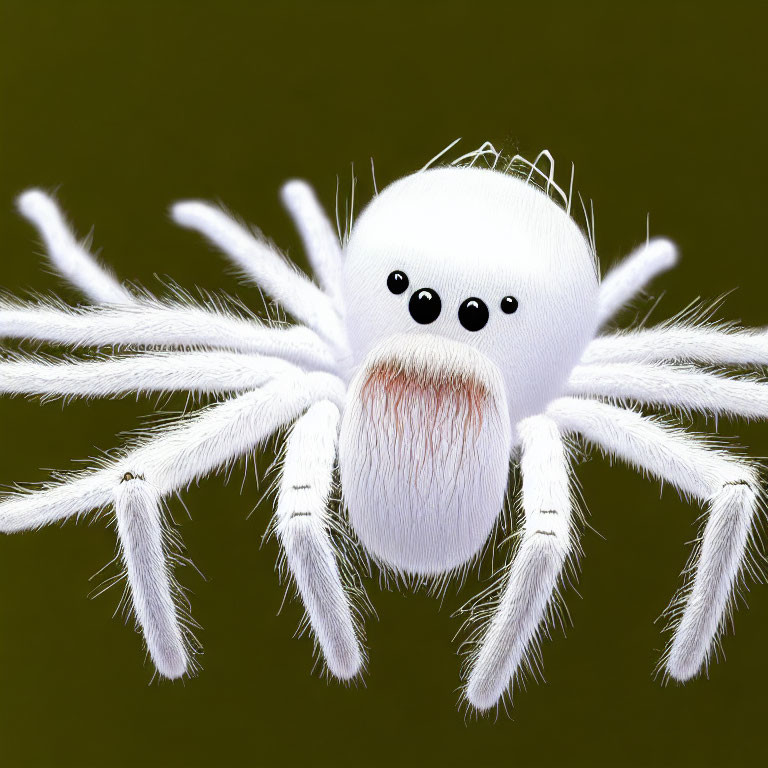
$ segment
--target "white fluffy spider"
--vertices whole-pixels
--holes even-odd
[[[668,483],[709,507],[707,520],[664,661],[668,675],[684,682],[705,667],[729,610],[745,558],[760,491],[754,466],[690,433],[616,404],[623,401],[681,411],[768,418],[768,387],[751,379],[734,379],[693,366],[759,367],[768,364],[767,332],[680,323],[600,336],[597,332],[653,278],[676,263],[674,245],[652,239],[599,281],[593,244],[570,217],[570,199],[532,164],[520,175],[520,157],[499,171],[499,155],[486,146],[451,165],[419,171],[377,193],[355,223],[342,247],[308,185],[294,180],[283,188],[283,199],[302,236],[318,285],[292,267],[274,248],[207,203],[183,201],[172,208],[175,222],[202,233],[301,324],[278,327],[215,308],[159,301],[127,289],[101,268],[70,232],[53,201],[39,190],[21,195],[18,208],[39,228],[54,266],[96,304],[75,309],[49,304],[1,303],[0,335],[79,348],[119,347],[124,353],[58,361],[24,356],[0,362],[0,390],[7,393],[71,397],[102,397],[175,390],[230,396],[134,442],[117,456],[37,490],[16,492],[0,501],[0,531],[28,530],[96,510],[114,509],[135,614],[159,674],[175,679],[188,671],[191,661],[163,537],[162,499],[256,451],[269,436],[290,423],[276,508],[276,530],[329,671],[343,681],[359,674],[364,664],[360,633],[331,532],[349,526],[362,550],[388,572],[419,582],[457,573],[479,557],[503,511],[511,462],[522,469],[521,516],[515,558],[504,571],[497,598],[472,656],[464,696],[478,711],[494,707],[514,680],[542,632],[564,568],[578,546],[572,523],[573,500],[566,437],[573,435]],[[337,467],[345,516],[328,510]],[[470,167],[491,152],[492,169]]]

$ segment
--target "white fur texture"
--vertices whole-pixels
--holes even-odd
[[[573,197],[555,183],[553,157],[545,151],[532,163],[513,157],[507,164],[489,143],[446,166],[410,175],[381,191],[358,217],[343,253],[309,186],[294,180],[283,189],[283,201],[297,225],[319,285],[298,271],[272,246],[211,205],[191,201],[173,207],[175,221],[206,236],[303,326],[277,327],[210,301],[200,307],[181,294],[172,303],[129,292],[75,238],[52,199],[35,189],[19,198],[19,210],[39,228],[54,268],[100,306],[67,309],[58,303],[0,303],[0,337],[76,348],[82,358],[6,355],[0,365],[0,392],[56,397],[92,397],[175,390],[235,396],[141,434],[113,456],[94,460],[90,468],[32,491],[19,489],[0,500],[0,532],[21,531],[114,506],[136,613],[159,671],[174,678],[189,668],[162,541],[161,501],[202,478],[250,457],[270,435],[296,421],[287,445],[275,525],[316,639],[332,674],[349,680],[362,669],[364,658],[350,595],[348,564],[337,559],[338,541],[360,543],[380,564],[396,572],[438,580],[463,568],[482,550],[502,511],[510,456],[521,462],[523,520],[517,552],[473,660],[465,694],[472,707],[485,711],[498,702],[536,646],[568,555],[574,550],[568,470],[562,435],[579,436],[708,505],[708,516],[686,586],[672,606],[673,640],[664,658],[669,675],[684,681],[705,668],[725,622],[742,568],[760,492],[756,470],[717,447],[604,400],[672,410],[766,418],[765,383],[726,376],[731,366],[759,368],[768,364],[768,332],[673,321],[654,328],[595,337],[597,330],[675,261],[675,248],[666,240],[650,241],[598,282],[591,221],[584,236],[569,214]],[[439,294],[443,308],[434,322],[419,324],[409,312],[411,298],[427,287]],[[459,323],[459,307],[469,298],[488,306],[488,323],[473,332]],[[355,541],[331,506],[334,473],[338,469]],[[399,295],[387,290],[387,276],[396,269],[406,273],[410,285]],[[517,312],[501,312],[506,295],[518,299]],[[701,371],[700,363],[726,370]]]
[[[96,306],[73,310],[45,305],[21,305],[0,303],[0,337],[41,341],[73,347],[103,347],[116,346],[176,348],[197,347],[230,350],[243,353],[279,356],[310,369],[333,370],[337,367],[336,357],[319,336],[309,329],[299,326],[276,328],[226,314],[193,306],[165,304],[153,301],[124,306]]]
[[[568,382],[568,393],[590,397],[604,397],[619,401],[634,402],[688,412],[731,415],[749,419],[768,419],[768,384],[753,380],[736,379],[688,368],[656,364],[608,363],[575,367]]]
[[[339,458],[343,496],[352,526],[365,548],[386,566],[406,574],[438,575],[459,567],[479,553],[500,514],[507,485],[511,433],[502,377],[493,362],[470,347],[435,335],[405,335],[392,337],[371,351],[351,383],[340,438]]]
[[[163,545],[160,496],[153,486],[141,478],[128,474],[117,487],[115,494],[115,511],[122,556],[126,568],[131,599],[137,622],[142,630],[151,656],[159,673],[170,679],[181,677],[187,671],[188,657],[171,590],[171,577]]]
[[[343,403],[344,385],[338,378],[321,372],[277,379],[256,390],[208,407],[187,418],[179,420],[148,440],[140,441],[136,447],[117,460],[106,462],[103,469],[75,474],[68,482],[54,484],[46,489],[9,495],[0,500],[0,531],[9,532],[35,528],[104,507],[111,503],[114,489],[126,472],[145,478],[163,496],[183,490],[201,477],[226,467],[239,458],[250,455],[275,431],[294,419],[316,400],[328,399],[339,404]]]
[[[708,365],[725,365],[755,367],[768,366],[768,330],[739,330],[706,326],[668,325],[637,331],[622,332],[597,338],[589,344],[581,360],[582,364],[609,363],[621,363],[692,362]]]
[[[674,267],[677,262],[677,250],[673,243],[663,238],[656,238],[636,249],[618,265],[609,271],[603,280],[600,287],[598,307],[598,321],[600,325],[609,321],[647,286],[658,275]]]
[[[688,588],[683,613],[666,656],[666,669],[672,677],[684,681],[696,675],[707,662],[714,642],[723,625],[742,565],[753,518],[757,508],[758,479],[751,467],[679,430],[667,428],[636,413],[593,401],[564,398],[550,405],[548,413],[564,431],[577,434],[642,471],[669,482],[686,494],[708,504],[708,517],[701,540],[701,551],[692,584]]]
[[[48,256],[53,266],[66,280],[79,289],[95,303],[132,303],[133,297],[88,251],[86,247],[78,242],[68,227],[65,219],[52,197],[37,189],[31,189],[19,196],[17,204],[19,210],[38,230],[46,246]]]
[[[330,297],[337,308],[343,308],[342,279],[342,254],[338,239],[318,201],[313,189],[305,182],[300,180],[293,180],[286,183],[281,190],[282,201],[293,219],[302,238],[309,261],[322,287]]]
[[[521,439],[522,502],[524,520],[517,552],[506,577],[498,605],[473,661],[465,693],[470,704],[479,710],[492,708],[502,696],[536,641],[571,547],[571,504],[567,458],[557,425],[547,415],[528,418],[518,426]]]
[[[340,679],[350,679],[360,672],[363,660],[356,634],[350,606],[343,589],[329,532],[332,523],[328,513],[336,455],[336,440],[340,415],[338,406],[330,402],[318,402],[296,421],[288,438],[276,513],[278,534],[285,550],[288,565],[305,605],[311,626],[331,672]]]
[[[324,337],[333,345],[344,348],[346,336],[337,312],[331,300],[267,243],[257,238],[247,230],[220,210],[203,202],[191,201],[178,203],[172,207],[172,216],[178,224],[200,232],[233,259],[243,272],[270,294],[289,312],[297,319]]]
[[[0,392],[10,394],[37,394],[46,397],[111,397],[129,394],[145,394],[153,392],[184,391],[209,394],[231,393],[258,388],[274,378],[300,374],[300,369],[282,359],[215,351],[198,352],[150,353],[81,361],[52,362],[47,358],[22,358],[0,363]]]

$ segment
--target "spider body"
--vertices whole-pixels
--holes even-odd
[[[479,553],[502,509],[507,483],[510,451],[519,441],[515,426],[525,417],[542,411],[559,393],[594,332],[597,308],[597,275],[589,244],[572,219],[543,192],[513,175],[467,167],[450,167],[407,176],[382,191],[359,216],[346,249],[344,276],[347,320],[355,370],[342,423],[339,451],[341,483],[350,522],[365,547],[385,565],[411,574],[436,575],[458,568]],[[515,301],[514,313],[501,308],[507,296]],[[462,311],[469,308],[483,311],[479,319]]]
[[[175,391],[216,395],[219,401],[129,442],[121,452],[94,461],[93,467],[32,490],[19,489],[0,501],[0,530],[10,533],[97,511],[113,513],[133,610],[160,675],[177,678],[194,667],[185,615],[174,583],[163,507],[165,498],[257,451],[269,436],[288,425],[274,523],[287,566],[306,608],[310,626],[331,674],[345,681],[358,675],[365,664],[360,623],[356,621],[341,539],[363,548],[381,567],[421,580],[458,572],[481,553],[503,509],[511,464],[520,467],[519,516],[512,560],[501,570],[471,656],[464,696],[479,711],[495,706],[518,677],[546,626],[565,568],[578,550],[568,440],[578,439],[671,485],[708,508],[707,521],[681,591],[670,607],[673,635],[663,659],[665,673],[682,682],[706,667],[729,613],[745,562],[762,486],[752,463],[640,408],[768,418],[768,387],[759,380],[723,375],[727,368],[768,366],[768,333],[679,321],[620,334],[601,329],[657,275],[675,264],[675,248],[666,240],[648,241],[599,282],[593,245],[570,217],[571,198],[536,166],[515,157],[502,173],[499,153],[486,145],[450,165],[407,176],[375,196],[341,245],[308,185],[289,181],[282,198],[299,228],[317,283],[295,271],[275,249],[214,207],[195,201],[173,207],[176,223],[202,233],[297,320],[280,326],[187,299],[160,301],[121,285],[76,241],[52,199],[37,190],[21,195],[19,210],[39,228],[54,266],[93,302],[77,308],[5,301],[0,307],[0,336],[85,349],[86,358],[9,357],[0,362],[0,392],[50,397],[103,397]],[[343,503],[339,514],[329,505],[338,471]],[[490,155],[490,170],[471,167]]]

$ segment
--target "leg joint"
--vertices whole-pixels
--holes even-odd
[[[129,472],[125,472],[120,481],[121,483],[131,481],[135,479],[144,480],[144,476],[140,474],[134,474],[128,471]]]

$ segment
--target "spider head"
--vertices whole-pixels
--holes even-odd
[[[541,410],[548,400],[560,393],[570,371],[593,336],[596,322],[597,276],[591,246],[571,217],[541,190],[512,175],[482,169],[453,167],[420,172],[395,182],[374,198],[357,220],[345,252],[345,293],[349,334],[356,363],[360,364],[373,349],[395,335],[440,336],[474,348],[492,360],[501,371],[513,422]]]

